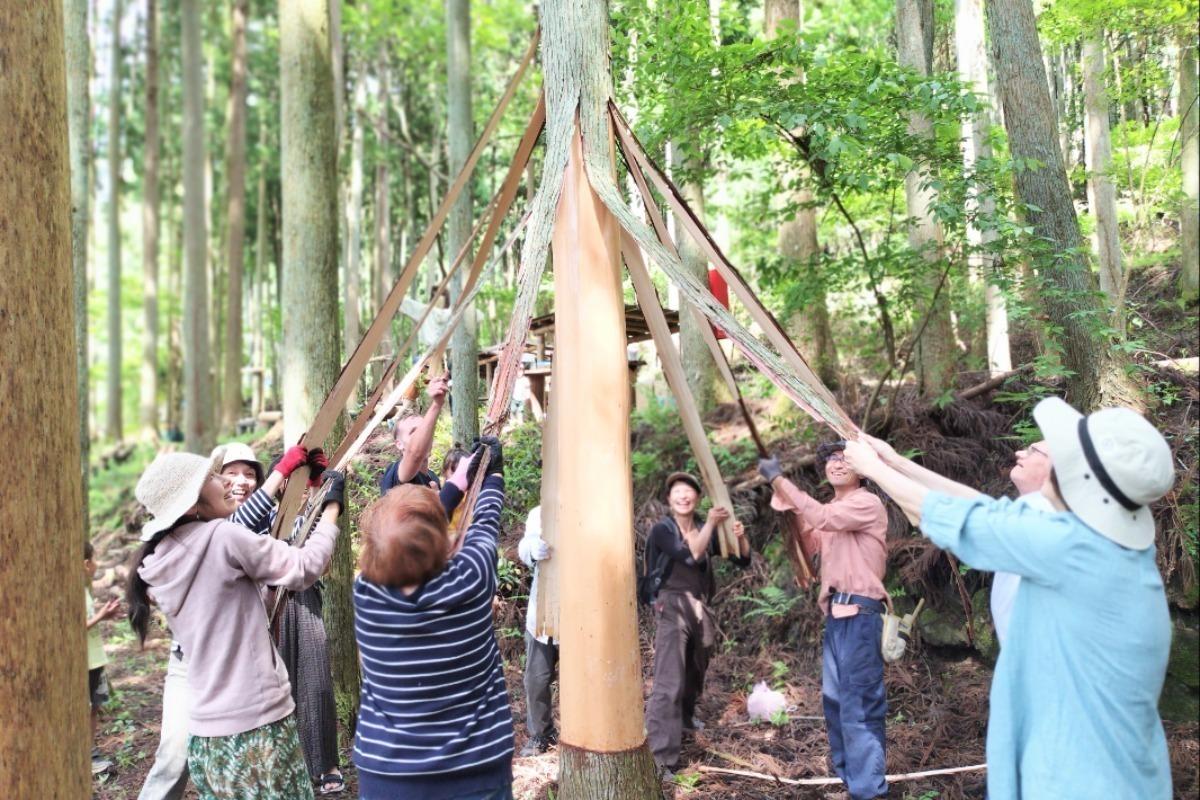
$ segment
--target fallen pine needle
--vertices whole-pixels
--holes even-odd
[[[801,786],[824,786],[842,784],[841,779],[836,777],[824,778],[796,779],[785,778],[763,773],[744,770],[728,769],[701,765],[696,768],[702,772],[734,775],[759,779],[788,785]],[[884,776],[887,782],[892,783],[936,776],[962,773],[982,770],[986,770],[986,763],[972,766],[950,768]]]

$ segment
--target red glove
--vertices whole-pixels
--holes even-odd
[[[297,444],[287,449],[283,456],[273,470],[278,472],[286,479],[298,468],[305,465],[308,460],[308,449],[302,445]]]
[[[319,487],[322,483],[322,475],[329,465],[328,459],[321,448],[314,448],[308,452],[307,463],[309,471],[308,487],[313,488]]]

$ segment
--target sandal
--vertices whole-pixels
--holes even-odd
[[[345,782],[342,775],[334,773],[328,773],[320,776],[317,781],[316,793],[321,796],[340,794],[345,788]]]

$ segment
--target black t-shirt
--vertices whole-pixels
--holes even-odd
[[[694,558],[673,517],[666,517],[654,525],[648,538],[646,550],[646,563],[653,566],[659,553],[667,554],[668,560],[662,584],[664,590],[684,591],[705,599],[710,598],[715,588],[710,566],[711,557],[719,555],[719,545],[715,531],[709,542],[707,553],[699,559]],[[731,554],[728,560],[743,568],[750,564],[750,558]],[[697,529],[703,527],[703,521],[698,516],[693,521]]]
[[[388,466],[380,481],[381,494],[385,494],[391,489],[404,483],[413,484],[435,489],[440,489],[441,485],[436,475],[430,471],[418,471],[409,481],[398,481],[398,468],[400,464],[399,459]]]

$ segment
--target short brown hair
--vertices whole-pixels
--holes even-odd
[[[448,559],[448,521],[438,495],[433,489],[406,483],[394,488],[372,504],[364,513],[360,525],[363,536],[363,548],[360,559],[361,574],[367,581],[392,588],[422,584],[442,572]]]

